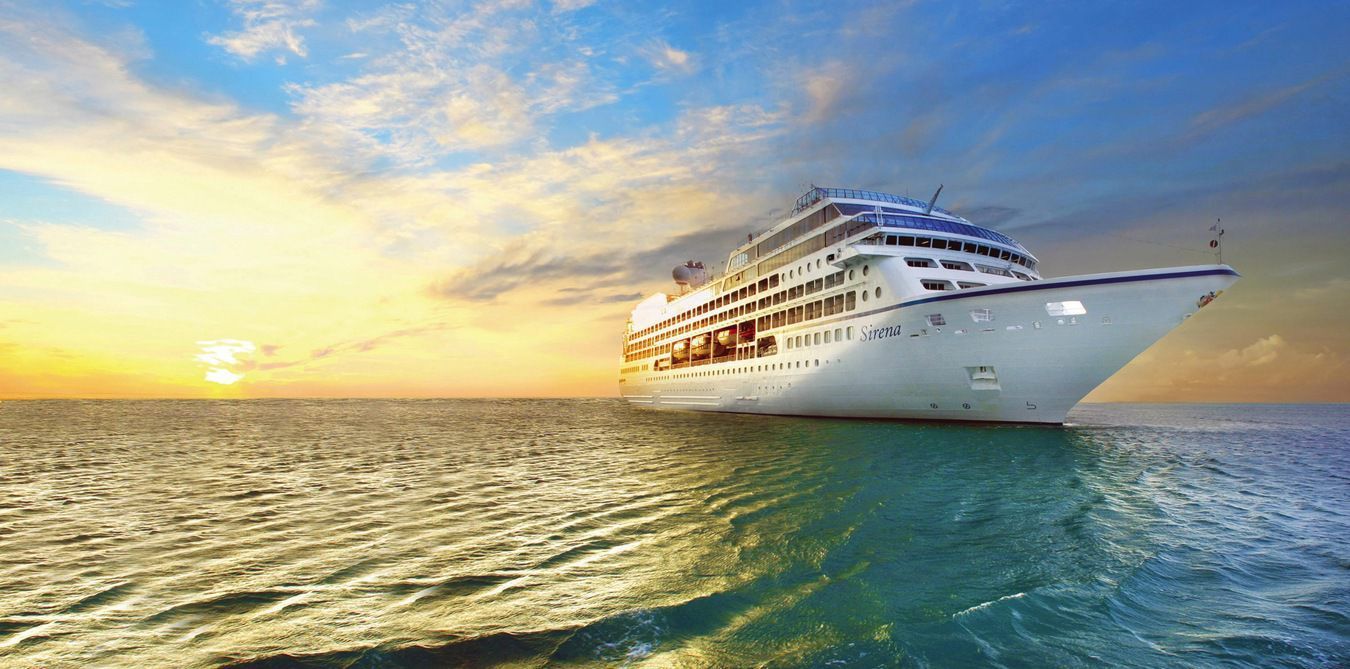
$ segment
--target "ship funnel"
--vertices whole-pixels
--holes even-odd
[[[706,283],[708,279],[707,273],[702,262],[690,260],[683,264],[675,267],[672,272],[672,276],[675,282],[682,290],[695,289]]]

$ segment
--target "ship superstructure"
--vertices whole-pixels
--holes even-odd
[[[1010,236],[976,225],[951,212],[911,198],[863,190],[815,187],[800,197],[788,218],[731,251],[721,275],[710,281],[701,263],[689,262],[674,271],[681,295],[654,294],[635,306],[625,332],[620,375],[621,394],[628,402],[645,407],[773,414],[1059,423],[1082,397],[1233,282],[1239,275],[1224,264],[1042,279],[1037,258]]]

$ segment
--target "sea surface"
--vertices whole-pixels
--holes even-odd
[[[1080,405],[1065,427],[908,423],[654,412],[601,400],[265,401],[9,401],[0,403],[0,667],[382,667],[485,666],[889,667],[1350,667],[1350,413],[1347,406]]]

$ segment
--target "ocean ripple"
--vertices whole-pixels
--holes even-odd
[[[1350,430],[1341,407],[1081,406],[1065,428],[846,421],[636,411],[612,400],[302,401],[6,402],[0,405],[0,666],[351,667],[530,666],[949,666],[1322,667],[1350,665]]]

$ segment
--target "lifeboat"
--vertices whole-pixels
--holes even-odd
[[[695,355],[703,356],[709,354],[709,346],[711,342],[711,337],[707,334],[703,334],[693,337],[691,345],[691,352]]]
[[[735,330],[734,328],[729,328],[717,332],[716,337],[718,345],[724,347],[730,347],[736,343]]]
[[[688,340],[675,342],[672,347],[672,359],[677,362],[687,360],[689,355],[688,344]]]

